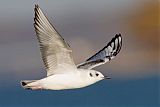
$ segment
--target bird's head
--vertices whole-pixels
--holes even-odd
[[[110,79],[110,77],[103,75],[101,72],[93,70],[90,70],[88,73],[89,79],[94,80],[96,82],[97,82],[104,79]]]

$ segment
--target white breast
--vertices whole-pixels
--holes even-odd
[[[79,74],[79,73],[75,74],[58,74],[49,76],[41,80],[39,80],[39,83],[42,85],[43,89],[58,90],[65,89],[69,89],[80,88],[90,85],[90,84],[84,77],[82,78]]]

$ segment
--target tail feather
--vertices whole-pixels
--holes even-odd
[[[34,86],[35,89],[35,86],[29,85],[29,84],[34,82],[38,80],[24,80],[22,81],[21,82],[21,86],[25,89],[29,89],[27,90],[31,89],[32,90]]]

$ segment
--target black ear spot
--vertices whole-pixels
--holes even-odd
[[[90,73],[88,74],[92,77],[93,76],[92,73]]]
[[[96,77],[97,76],[100,74],[96,73]]]

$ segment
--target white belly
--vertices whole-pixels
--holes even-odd
[[[53,75],[45,78],[38,81],[42,88],[43,89],[58,90],[66,89],[70,89],[81,88],[87,86],[91,84],[93,84],[93,82],[87,81],[85,80],[87,79],[82,78],[84,79],[80,78],[80,76],[79,75],[75,75],[69,74],[70,75],[66,74],[68,75],[64,74],[56,74],[58,75]]]

